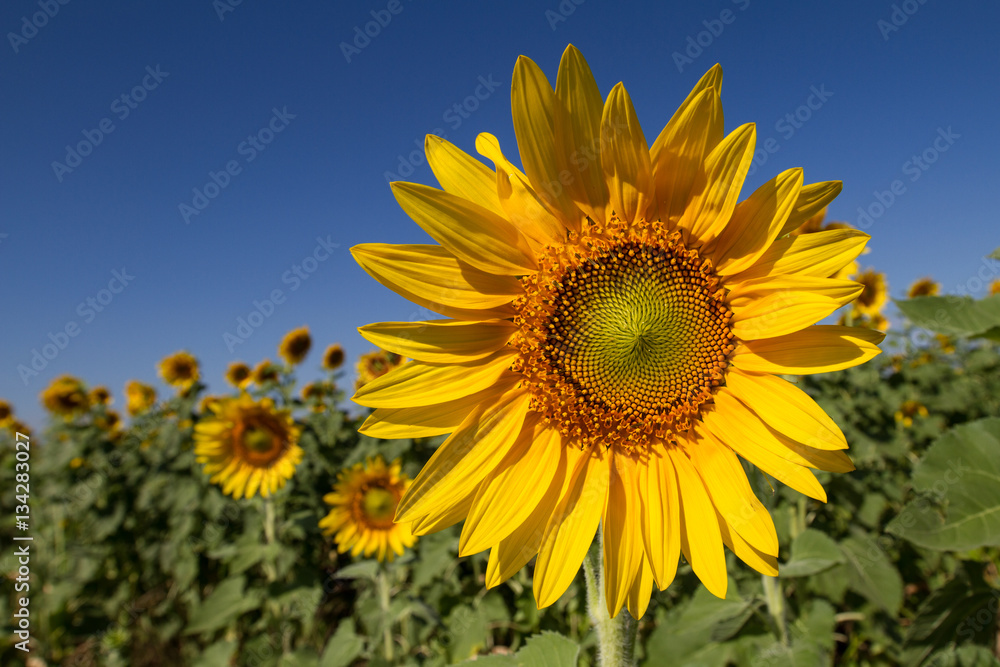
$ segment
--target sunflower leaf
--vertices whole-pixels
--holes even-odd
[[[185,634],[208,633],[224,627],[244,613],[258,608],[261,603],[261,595],[259,591],[244,591],[246,581],[244,577],[240,576],[224,580],[192,611]]]
[[[338,626],[336,631],[328,641],[319,662],[319,667],[347,667],[361,654],[364,648],[364,639],[356,634],[354,623],[349,617],[342,620]]]
[[[997,247],[989,256],[988,254],[988,258],[998,260],[1000,260],[1000,247]]]
[[[528,638],[524,647],[517,652],[517,664],[522,667],[576,667],[580,649],[579,645],[570,639],[554,632],[546,631]]]
[[[237,647],[238,642],[234,640],[224,640],[215,643],[210,646],[192,663],[192,667],[215,667],[218,665],[228,664],[234,653]]]
[[[969,645],[938,652],[933,655],[927,664],[936,667],[999,667],[1000,663],[993,655],[989,649],[983,646]]]
[[[914,489],[921,496],[910,502],[888,526],[888,531],[925,548],[952,551],[959,551],[1000,544],[1000,419],[990,417],[959,426],[938,438],[915,468],[912,478]]]
[[[914,325],[942,334],[970,337],[982,336],[1000,326],[1000,295],[994,295],[977,300],[967,296],[961,297],[953,296],[924,296],[906,300],[894,300],[895,304]]]
[[[379,567],[378,561],[371,559],[351,564],[339,569],[336,573],[336,577],[342,579],[366,579],[374,581]]]
[[[872,538],[848,537],[839,545],[846,558],[849,577],[849,587],[855,592],[863,596],[873,603],[891,613],[896,613],[902,603],[903,597],[903,580],[880,543]]]
[[[845,556],[838,547],[836,542],[820,531],[812,529],[806,529],[793,540],[791,548],[791,556],[788,562],[779,566],[779,577],[799,577],[817,574],[845,561]]]

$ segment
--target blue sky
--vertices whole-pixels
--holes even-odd
[[[285,331],[308,323],[317,347],[299,375],[311,378],[325,344],[341,341],[351,360],[372,348],[355,330],[371,321],[408,319],[419,309],[375,283],[351,260],[348,248],[362,242],[427,242],[423,232],[398,208],[387,185],[388,178],[434,183],[420,152],[425,133],[438,132],[473,155],[476,134],[491,131],[516,156],[508,95],[516,56],[531,56],[553,81],[561,53],[572,42],[587,56],[603,94],[623,80],[651,141],[706,68],[721,62],[727,130],[749,121],[758,123],[758,161],[743,193],[788,167],[803,166],[807,182],[843,179],[844,191],[831,207],[831,217],[859,223],[859,209],[869,211],[870,252],[862,261],[885,272],[897,297],[913,279],[930,274],[949,292],[984,293],[980,276],[997,268],[981,259],[1000,243],[995,202],[999,52],[994,44],[1000,9],[995,3],[895,2],[784,3],[744,0],[674,3],[585,0],[492,3],[393,1],[268,3],[258,0],[181,0],[169,3],[103,3],[9,0],[0,6],[0,110],[0,258],[4,323],[0,391],[22,418],[40,427],[39,392],[58,374],[69,373],[112,388],[120,408],[122,386],[131,377],[157,383],[155,363],[166,354],[185,348],[200,358],[210,389],[223,390],[222,374],[229,361],[270,358]],[[259,306],[268,316],[232,351],[224,336]],[[18,372],[51,340],[65,344],[36,376]],[[283,299],[271,309],[265,303],[277,289]]]

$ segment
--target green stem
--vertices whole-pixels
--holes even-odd
[[[387,573],[384,567],[380,567],[377,578],[377,583],[380,607],[382,612],[383,636],[383,644],[386,660],[392,662],[394,658],[394,644],[392,634],[392,624],[389,613],[390,607],[390,588]]]
[[[785,617],[784,598],[779,578],[766,575],[761,575],[768,611],[778,630],[780,639],[783,645],[788,645],[788,635]]]
[[[584,569],[587,591],[588,615],[598,634],[598,666],[603,667],[631,667],[634,663],[635,646],[637,639],[638,623],[627,610],[622,609],[614,619],[610,617],[604,592],[603,545],[603,530],[599,530],[601,537],[584,560]]]
[[[275,542],[275,509],[271,498],[264,499],[265,516],[264,529],[265,541],[268,546]],[[277,573],[273,563],[267,559],[264,564],[266,574],[269,582],[273,582],[277,577]],[[270,553],[267,557],[270,558]]]

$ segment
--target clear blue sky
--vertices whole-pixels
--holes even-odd
[[[624,80],[651,141],[701,74],[717,61],[725,68],[723,95],[727,129],[755,120],[759,146],[771,137],[773,150],[746,184],[745,193],[783,169],[801,165],[808,181],[842,179],[845,188],[830,216],[852,222],[898,179],[896,200],[866,229],[873,237],[863,262],[886,272],[897,297],[915,277],[931,274],[950,292],[976,289],[983,256],[1000,244],[996,197],[1000,53],[995,44],[1000,8],[994,3],[901,2],[880,2],[796,3],[732,0],[691,3],[614,3],[603,0],[492,3],[399,1],[270,3],[259,0],[183,0],[167,3],[106,3],[6,0],[0,8],[0,110],[0,260],[4,317],[0,392],[30,424],[41,425],[38,393],[58,374],[71,373],[112,388],[122,408],[121,386],[132,377],[156,382],[155,363],[168,353],[187,348],[201,360],[210,389],[223,389],[222,371],[234,358],[254,362],[270,355],[286,330],[308,323],[318,346],[301,375],[309,379],[327,342],[343,342],[351,360],[371,348],[354,329],[373,320],[409,319],[417,309],[368,278],[350,258],[348,247],[361,242],[426,242],[424,234],[397,208],[385,172],[397,173],[428,132],[438,131],[472,154],[477,132],[493,132],[515,156],[508,87],[516,56],[529,55],[554,80],[560,55],[569,42],[583,50],[604,94]],[[223,337],[276,289],[285,299],[232,353]],[[39,374],[24,381],[17,370],[72,322],[76,333]],[[414,152],[410,181],[434,183],[427,164]],[[356,35],[377,18],[367,42]],[[926,151],[933,164],[911,162]],[[184,216],[180,204],[204,209]],[[82,141],[85,155],[66,155]]]

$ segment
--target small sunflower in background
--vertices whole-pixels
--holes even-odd
[[[331,371],[338,369],[343,364],[345,356],[343,348],[340,344],[331,344],[326,350],[323,357],[322,365],[324,369]]]
[[[334,395],[336,391],[336,386],[328,381],[316,381],[303,386],[301,390],[301,396],[304,402],[315,412],[323,412],[326,408],[326,400]]]
[[[252,381],[252,371],[248,365],[242,362],[237,361],[229,364],[225,376],[226,380],[232,385],[240,389],[245,389]]]
[[[899,410],[895,412],[894,417],[896,422],[901,424],[906,428],[910,428],[916,416],[927,417],[929,413],[926,407],[918,401],[912,400],[908,400],[903,402]]]
[[[935,339],[939,346],[943,354],[951,354],[955,352],[955,340],[944,334],[935,334]]]
[[[282,359],[284,359],[288,365],[292,366],[297,365],[302,362],[309,352],[312,345],[312,339],[308,327],[304,326],[288,332],[280,343],[278,352]]]
[[[941,285],[928,276],[915,281],[908,289],[907,298],[914,298],[924,296],[935,296],[939,294]]]
[[[412,482],[402,471],[398,460],[387,466],[383,457],[379,456],[341,471],[332,493],[323,496],[332,509],[318,524],[326,535],[333,535],[339,553],[350,551],[353,557],[375,555],[380,562],[402,555],[405,548],[412,547],[416,540],[408,523],[395,523],[394,518],[399,501]]]
[[[864,287],[861,293],[854,302],[853,307],[854,311],[863,315],[870,315],[879,314],[888,300],[888,285],[884,274],[872,268],[868,268],[854,276],[853,280],[861,283]]]
[[[356,367],[357,375],[355,386],[357,390],[374,380],[399,367],[404,363],[405,358],[398,354],[381,349],[362,355],[359,359]]]
[[[64,375],[55,379],[41,394],[41,399],[45,408],[54,414],[69,418],[87,410],[90,405],[89,397],[81,381],[71,375]]]
[[[149,410],[156,403],[156,392],[154,388],[146,384],[136,380],[131,380],[125,385],[126,409],[130,416],[135,416],[143,413]]]
[[[159,374],[166,383],[179,389],[183,392],[187,392],[199,379],[200,375],[199,365],[195,357],[186,351],[180,351],[164,358],[159,365]]]
[[[101,386],[97,386],[90,390],[88,396],[92,405],[102,405],[106,406],[112,404],[112,399],[111,394],[107,387]]]
[[[990,290],[990,295],[995,295],[1000,294],[1000,277],[992,281],[990,285],[989,292]]]
[[[6,427],[14,421],[13,413],[13,409],[11,405],[8,401],[0,399],[0,427]]]
[[[194,432],[196,461],[204,465],[204,472],[211,476],[209,481],[220,485],[224,493],[237,499],[250,498],[259,492],[265,499],[281,488],[294,474],[296,465],[302,460],[303,450],[298,446],[299,429],[295,424],[289,411],[275,408],[274,402],[267,398],[256,401],[246,394],[237,397],[225,399],[218,403],[218,412],[196,424]]]
[[[271,382],[278,382],[280,375],[280,368],[268,359],[264,359],[253,370],[252,380],[256,385],[261,386]]]

